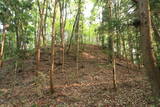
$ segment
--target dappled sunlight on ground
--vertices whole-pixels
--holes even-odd
[[[82,57],[86,58],[87,59],[94,59],[96,57],[92,55],[91,54],[86,52],[82,52]]]

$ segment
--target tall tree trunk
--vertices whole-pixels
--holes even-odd
[[[114,45],[114,39],[115,39],[114,35],[115,34],[111,35],[111,32],[113,32],[110,27],[109,29],[110,43],[111,43],[110,46],[111,46],[110,49],[112,62],[112,66],[113,78],[113,86],[114,90],[117,90],[116,77],[116,62],[115,58]],[[112,10],[111,1],[110,0],[108,1],[109,13],[109,21],[111,21],[112,17]]]
[[[36,44],[37,42],[36,50],[36,69],[38,70],[39,69],[40,59],[40,55],[41,41],[41,36],[43,36],[42,33],[43,35],[42,30],[43,32],[43,26],[44,22],[43,24],[44,16],[44,11],[46,0],[43,1],[43,5],[42,8],[41,8],[39,0],[37,0],[38,5],[39,9],[39,13],[40,17],[39,22],[38,28],[39,26],[38,31],[37,37],[38,35],[37,40]]]
[[[79,35],[80,37],[79,32],[79,27],[80,21],[81,7],[81,0],[79,0],[78,5],[78,13],[79,13],[78,17],[79,15],[78,20],[75,32],[76,34],[76,59],[77,71],[78,73],[79,63]]]
[[[77,72],[78,74],[79,62],[79,25],[78,23],[76,34],[76,62]]]
[[[67,48],[67,53],[69,53],[72,43],[72,40],[75,33],[75,30],[79,20],[80,10],[80,8],[78,8],[78,9],[74,23],[72,29],[71,36],[69,41],[68,50]]]
[[[64,67],[64,53],[65,55],[64,51],[64,47],[65,49],[64,44],[64,23],[65,25],[64,20],[64,3],[65,1],[64,0],[60,0],[59,2],[60,12],[60,31],[61,43],[61,47],[62,51],[61,58],[62,65],[61,69],[63,73]]]
[[[160,72],[158,68],[157,70],[157,66],[155,57],[153,51],[152,42],[151,25],[151,20],[150,11],[149,0],[138,0],[139,8],[139,16],[141,24],[140,28],[141,38],[141,45],[144,63],[144,67],[146,68],[146,71],[151,82],[152,87],[153,91],[153,94],[155,98],[156,102],[157,105],[158,101],[158,98],[160,98]]]
[[[42,33],[43,31],[42,35],[43,39],[43,46],[46,47],[46,42],[47,30],[46,32],[47,28],[47,21],[48,11],[49,1],[47,0],[46,3],[45,13],[44,17],[44,21],[43,24],[44,22]]]
[[[51,50],[51,64],[50,77],[50,90],[52,94],[54,92],[53,85],[53,78],[54,66],[55,68],[54,64],[55,60],[54,62],[55,48],[55,24],[56,14],[57,0],[55,0],[54,9],[53,17],[52,22],[52,33],[51,38],[52,36]]]
[[[39,28],[37,36],[39,37],[37,37],[37,41],[36,44],[37,42],[36,47],[36,69],[38,70],[39,69],[40,57],[40,48],[41,40],[40,31],[41,33],[40,29],[41,28]]]

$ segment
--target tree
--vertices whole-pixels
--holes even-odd
[[[54,92],[53,85],[53,73],[55,68],[54,64],[55,60],[54,62],[55,47],[55,24],[56,14],[57,0],[55,0],[54,3],[54,9],[52,21],[52,36],[51,34],[52,39],[51,48],[51,64],[50,77],[50,90],[52,94]]]
[[[77,71],[78,73],[79,63],[78,65],[79,61],[79,43],[80,29],[80,19],[81,11],[82,5],[81,7],[82,1],[83,0],[79,0],[78,3],[78,18],[75,30],[76,42],[76,59]]]
[[[68,45],[67,53],[69,53],[72,44],[72,40],[76,32],[77,33],[76,30],[80,29],[78,27],[79,27],[80,14],[81,14],[81,0],[78,1],[78,8],[77,8],[77,13],[75,18],[74,23],[72,28],[71,37],[70,36],[69,45]],[[76,37],[77,39],[79,39]],[[78,36],[76,35],[76,36]],[[77,28],[78,28],[78,29]]]
[[[150,9],[149,0],[142,0],[138,1],[139,14],[140,22],[140,28],[141,40],[141,44],[142,48],[141,46],[143,56],[144,64],[145,69],[146,67],[146,71],[151,82],[151,85],[153,90],[153,94],[155,98],[156,104],[158,103],[158,99],[160,98],[160,72],[158,68],[157,69],[157,64],[155,56],[153,51],[152,42],[151,25],[151,18]]]
[[[110,51],[109,49],[110,53],[110,57],[108,58],[111,58],[112,65],[113,77],[113,87],[116,91],[117,88],[116,79],[116,63],[115,56],[114,47],[115,49],[114,45],[115,43],[114,42],[114,38],[115,38],[113,33],[110,33],[115,31],[111,30],[111,28],[109,25],[109,32],[108,30],[109,34],[109,47]],[[112,19],[111,21],[112,17],[112,10],[111,1],[110,0],[108,1],[109,15],[109,20],[111,23]]]
[[[43,37],[43,33],[41,32],[43,32],[44,22],[43,24],[44,20],[44,12],[46,1],[46,0],[43,1],[42,7],[40,6],[40,2],[41,1],[37,0],[37,2],[39,10],[39,18],[40,16],[38,27],[38,31],[36,43],[37,43],[36,46],[36,68],[38,71],[39,67],[40,59],[40,55],[41,41],[41,37]]]
[[[63,73],[64,67],[64,63],[65,51],[64,36],[66,22],[67,14],[67,6],[68,0],[59,0],[59,5],[60,9],[59,7],[60,11],[60,31],[61,45],[62,52],[61,57],[62,59],[61,60],[62,64],[62,68],[61,69]]]
[[[3,31],[1,44],[0,53],[0,67],[2,67],[3,63],[3,61],[1,60],[3,60],[4,48],[6,36],[6,28],[10,26],[8,25],[3,24]]]

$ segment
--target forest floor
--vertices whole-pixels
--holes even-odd
[[[29,56],[23,63],[23,70],[18,68],[14,71],[14,60],[9,60],[5,62],[2,70],[0,70],[0,107],[62,107],[96,107],[119,106],[133,106],[138,107],[144,105],[152,105],[151,87],[143,70],[136,70],[136,66],[132,64],[132,69],[128,70],[126,61],[117,59],[116,63],[116,70],[118,90],[114,91],[113,87],[112,68],[110,64],[107,64],[108,60],[107,56],[103,50],[99,46],[89,45],[85,45],[84,50],[80,52],[79,61],[79,68],[78,73],[76,69],[75,52],[73,49],[68,55],[65,55],[65,63],[63,73],[61,70],[61,66],[59,63],[59,56],[60,52],[57,51],[55,65],[56,63],[56,70],[53,75],[54,79],[54,84],[55,92],[51,95],[49,88],[49,79],[50,59],[50,55],[49,48],[42,49],[41,54],[42,55],[41,60],[40,69],[38,72],[38,76],[36,76],[35,65],[35,60],[34,56]]]

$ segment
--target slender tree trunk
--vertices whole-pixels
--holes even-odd
[[[72,44],[72,40],[75,33],[75,29],[79,20],[79,13],[80,15],[79,11],[79,7],[78,9],[75,20],[73,26],[71,35],[68,47],[67,52],[68,54],[69,52]]]
[[[113,69],[112,67],[113,71],[112,69],[113,73],[113,86],[114,90],[117,90],[116,77],[116,62],[115,58],[114,45],[114,38],[112,34],[111,44],[112,42],[112,65]]]
[[[78,65],[79,61],[79,20],[78,22],[75,33],[76,33],[76,63],[77,71],[78,73],[78,69],[79,67],[78,68],[79,63]]]
[[[83,46],[84,42],[83,38],[84,28],[84,21],[83,20],[85,19],[82,19],[82,27],[81,34],[79,42],[80,42],[80,47],[79,45],[80,49],[84,50],[83,49]]]
[[[132,34],[128,34],[132,36],[128,36],[128,41],[129,39],[128,43],[129,45],[130,57],[133,64],[134,62],[133,53],[132,49],[133,51],[133,46],[132,39],[132,37],[133,39]]]
[[[125,56],[126,58],[126,54],[125,41],[124,37],[123,35],[122,40],[123,51],[122,55],[124,60]]]
[[[61,58],[62,65],[61,69],[63,73],[64,67],[64,55],[65,57],[64,48],[65,48],[64,45],[64,23],[65,25],[64,20],[64,2],[66,1],[62,0],[60,2],[59,0],[60,14],[60,32],[61,42],[61,46],[62,52],[61,56],[62,60]]]
[[[119,56],[120,60],[121,60],[123,56],[123,42],[122,38],[123,40],[123,35],[120,34],[119,37],[119,41],[120,45],[119,43],[120,47],[119,45],[120,51],[120,58]]]
[[[128,60],[128,55],[126,47],[125,40],[123,36],[123,43],[124,55],[125,60],[127,64],[127,69],[129,73],[129,62],[128,64],[129,60],[128,62],[129,58]]]
[[[113,78],[113,86],[114,90],[117,90],[116,77],[116,63],[114,62],[116,62],[115,58],[116,60],[115,56],[114,47],[115,49],[114,44],[114,39],[115,39],[114,35],[111,35],[112,30],[111,29],[110,27],[109,32],[110,40],[110,44],[111,48],[110,46],[111,51],[110,49],[111,54],[112,64]],[[112,17],[112,12],[111,1],[110,0],[108,1],[109,13],[109,17],[110,21],[109,19],[110,22]]]
[[[112,43],[112,37],[110,33],[112,32],[111,29],[112,28],[109,28],[109,32],[108,43],[109,57],[109,62],[113,63],[112,62],[112,54],[113,48],[112,50],[113,43],[112,45],[113,41]],[[109,21],[111,21],[112,16],[112,12],[111,1],[110,0],[108,1],[109,15]],[[106,6],[107,6],[107,5],[106,4]]]
[[[121,47],[120,49],[120,36],[118,30],[118,26],[116,26],[115,28],[116,36],[115,34],[116,38],[116,51],[117,51],[115,55],[116,55],[117,58],[118,56],[118,59],[121,52],[120,51]],[[119,6],[117,2],[115,5],[114,3],[115,11],[115,17],[117,21],[119,17],[119,13],[120,13],[118,9],[118,5]]]
[[[40,32],[40,28],[39,28],[37,36],[39,37],[37,37],[37,41],[36,44],[37,42],[36,47],[36,69],[38,70],[39,69],[40,57],[40,49],[41,39]]]
[[[36,28],[34,34],[34,44],[35,50],[37,47],[37,43],[38,39],[37,41],[38,29],[39,29],[38,26],[38,15],[36,13],[36,20],[34,26]],[[37,13],[38,13],[38,12],[37,11]],[[35,55],[36,55],[36,54],[35,53]]]
[[[18,32],[19,26],[19,21],[16,21],[16,25],[18,26],[15,27],[16,37],[16,44],[17,50],[20,50],[20,43],[19,30]]]
[[[5,33],[6,28],[4,24],[3,25],[3,31],[1,44],[0,55],[0,65],[1,69],[3,65],[3,60],[4,48],[6,36],[6,31]]]
[[[54,92],[53,85],[53,78],[54,66],[55,68],[54,61],[55,63],[54,59],[55,55],[54,57],[55,53],[55,24],[56,14],[57,0],[56,0],[54,6],[54,10],[53,17],[52,21],[53,19],[52,24],[52,33],[51,38],[52,36],[51,50],[51,64],[50,77],[50,90],[52,94]]]
[[[141,45],[144,63],[144,67],[146,68],[146,71],[151,82],[152,87],[153,91],[153,94],[155,98],[156,104],[158,103],[158,99],[160,98],[160,72],[158,68],[157,70],[157,65],[155,57],[153,51],[152,42],[151,25],[151,18],[150,11],[149,0],[138,0],[139,8],[139,16],[141,24],[140,28],[141,38]]]
[[[40,59],[40,52],[41,50],[40,51],[41,45],[41,36],[43,36],[42,33],[43,35],[42,30],[43,32],[43,26],[44,22],[43,24],[44,16],[44,9],[46,1],[46,0],[43,1],[43,5],[42,8],[41,8],[39,0],[37,0],[38,5],[39,9],[39,14],[40,16],[39,23],[38,27],[39,25],[38,32],[37,37],[38,35],[37,40],[36,53],[36,69],[38,70],[39,69]]]
[[[81,0],[79,0],[78,3],[78,13],[79,13],[77,22],[75,30],[76,38],[76,62],[77,72],[78,74],[79,64],[79,35],[80,37],[79,32],[79,27],[80,21],[81,7]]]
[[[48,11],[48,7],[49,1],[47,0],[46,3],[46,7],[45,12],[44,21],[43,34],[42,33],[43,39],[43,46],[46,47],[46,42],[47,30],[46,32],[47,28],[47,21]]]
[[[77,72],[78,74],[79,64],[79,31],[78,29],[76,36],[77,36],[76,39],[76,62]],[[79,28],[80,27],[76,28],[79,29]]]
[[[121,50],[120,52],[121,47],[119,46],[121,46],[120,41],[120,35],[118,33],[118,31],[116,37],[117,37],[116,39],[117,41],[116,42],[116,46],[117,50],[116,48],[117,52],[116,56],[119,58],[121,54]]]

